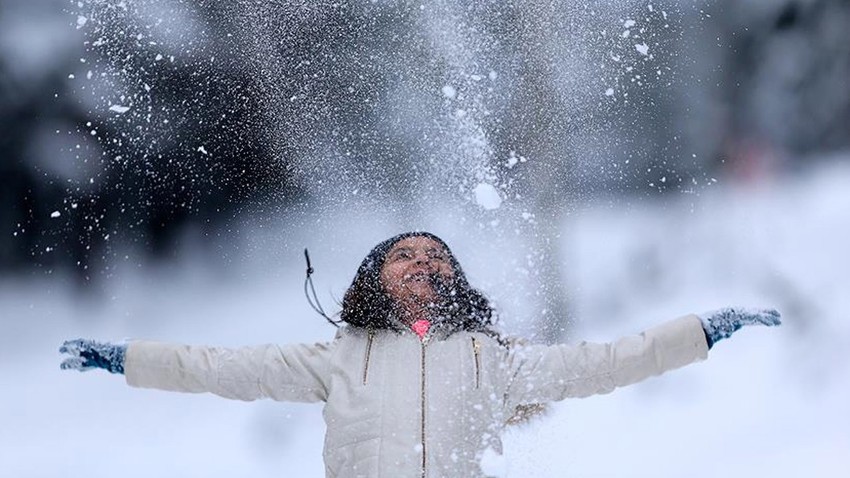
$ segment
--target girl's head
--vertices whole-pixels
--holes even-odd
[[[361,264],[351,285],[343,298],[342,320],[355,326],[375,328],[399,328],[404,321],[404,311],[416,308],[428,311],[433,320],[456,329],[477,330],[486,330],[493,324],[493,312],[488,300],[479,292],[470,286],[458,262],[445,242],[435,235],[425,232],[408,232],[392,237],[375,246]]]
[[[439,289],[441,285],[450,283],[454,277],[454,269],[449,258],[450,254],[444,244],[427,236],[411,236],[398,240],[386,253],[380,272],[380,282],[387,295],[399,306],[406,310],[426,309],[435,305],[440,301]]]

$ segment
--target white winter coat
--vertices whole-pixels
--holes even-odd
[[[518,405],[540,403],[607,392],[707,357],[707,344],[699,318],[687,316],[609,344],[502,346],[490,336],[475,332],[440,333],[436,326],[423,342],[413,332],[369,331],[353,327],[342,327],[333,342],[310,345],[267,345],[232,349],[201,347],[142,341],[131,342],[126,353],[125,372],[128,385],[184,392],[209,392],[228,398],[246,400],[269,398],[280,401],[325,402],[323,415],[327,426],[324,456],[327,477],[483,477],[480,462],[485,449],[501,454],[500,432]]]

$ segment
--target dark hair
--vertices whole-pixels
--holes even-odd
[[[441,318],[439,325],[455,330],[483,331],[493,333],[494,315],[489,301],[482,293],[471,287],[459,263],[445,242],[434,234],[422,231],[414,231],[397,235],[380,243],[371,250],[359,267],[351,285],[345,293],[342,304],[341,320],[353,326],[377,329],[399,329],[399,321],[395,320],[396,306],[393,299],[387,294],[380,280],[380,273],[388,253],[398,241],[412,237],[425,237],[440,243],[448,257],[454,273],[452,280],[441,281],[436,285],[437,292],[442,299],[437,309]]]

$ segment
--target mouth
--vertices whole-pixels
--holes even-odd
[[[404,282],[425,282],[429,283],[432,281],[431,274],[424,272],[418,272],[409,275],[405,277]]]

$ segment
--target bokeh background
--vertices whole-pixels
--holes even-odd
[[[61,341],[78,337],[117,341],[139,338],[228,346],[273,342],[313,342],[331,339],[334,330],[310,310],[303,295],[303,248],[310,248],[320,300],[333,312],[365,253],[380,240],[403,230],[426,229],[451,244],[473,283],[494,300],[504,332],[550,343],[613,339],[677,316],[730,305],[773,306],[783,312],[785,324],[777,329],[746,330],[713,348],[708,361],[607,395],[555,404],[546,416],[507,431],[505,458],[485,463],[494,476],[657,477],[844,476],[850,468],[850,362],[850,252],[850,3],[845,0],[485,1],[445,0],[422,1],[0,0],[0,477],[53,477],[71,472],[90,476],[323,476],[321,406],[266,402],[240,403],[213,397],[131,389],[116,375],[59,371]]]

